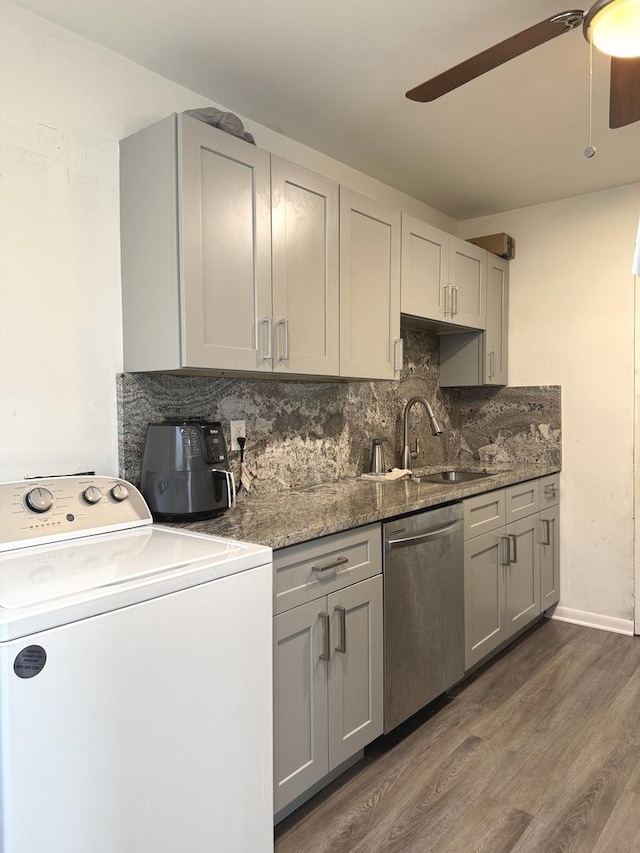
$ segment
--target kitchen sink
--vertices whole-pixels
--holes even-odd
[[[443,484],[455,484],[467,482],[482,478],[486,478],[493,475],[483,472],[460,471],[444,471],[431,474],[420,475],[412,478],[414,482],[442,483]]]

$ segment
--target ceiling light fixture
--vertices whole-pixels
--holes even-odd
[[[608,55],[623,58],[640,57],[640,0],[597,0],[586,14],[583,25],[583,31],[586,39],[602,52]]]

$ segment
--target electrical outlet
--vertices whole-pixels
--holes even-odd
[[[231,451],[239,451],[239,446],[237,441],[238,437],[246,437],[246,427],[245,420],[230,420],[230,427]]]

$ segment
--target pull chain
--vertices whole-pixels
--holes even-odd
[[[592,142],[592,125],[593,103],[593,46],[591,38],[589,38],[589,143],[584,152],[584,156],[587,158],[591,158],[596,154],[596,149]]]

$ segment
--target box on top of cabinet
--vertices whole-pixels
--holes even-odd
[[[515,239],[506,233],[498,233],[480,237],[468,238],[468,241],[490,252],[508,260],[515,258]]]

